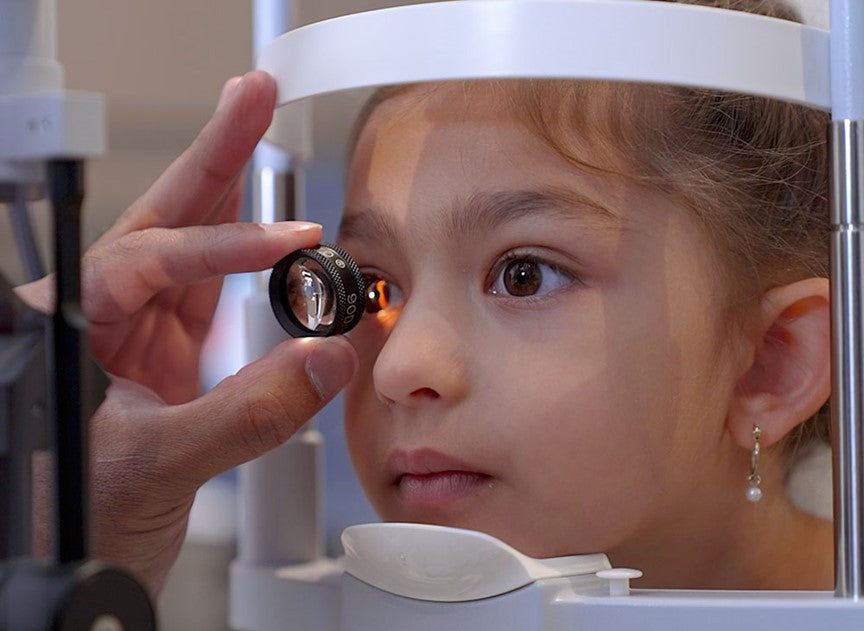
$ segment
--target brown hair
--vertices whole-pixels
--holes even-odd
[[[827,204],[828,164],[826,145],[827,114],[804,106],[764,98],[711,90],[643,84],[562,80],[521,80],[474,83],[499,88],[529,127],[564,158],[580,167],[635,179],[664,190],[693,210],[703,223],[728,274],[731,305],[740,312],[742,306],[753,304],[767,289],[810,277],[827,277],[829,272],[828,236],[830,229]],[[798,14],[781,0],[661,0],[736,10],[799,21]],[[813,418],[797,427],[781,444],[790,453],[815,439],[827,439],[829,428],[827,404]],[[412,89],[412,85],[380,88],[365,105],[356,125],[351,147],[376,106],[395,95]],[[609,164],[587,164],[582,157],[586,143],[599,150],[590,153],[611,158]]]

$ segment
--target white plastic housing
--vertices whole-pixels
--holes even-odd
[[[274,75],[278,83],[278,102],[282,104],[317,95],[363,87],[441,80],[484,78],[567,78],[635,81],[720,89],[782,99],[828,110],[830,103],[828,31],[790,22],[747,13],[671,3],[636,0],[461,0],[453,2],[424,3],[349,15],[305,26],[279,37],[263,50],[256,66]]]
[[[105,149],[104,101],[100,94],[68,91],[57,91],[47,93],[0,96],[0,160],[18,161],[31,160],[44,160],[56,157],[85,158],[101,155]]]
[[[63,70],[56,58],[56,0],[0,0],[0,95],[45,93],[63,89]]]
[[[44,177],[44,171],[38,163],[53,158],[87,158],[104,154],[106,141],[104,104],[101,95],[63,90],[63,70],[56,57],[56,0],[0,0],[0,182],[39,183]]]

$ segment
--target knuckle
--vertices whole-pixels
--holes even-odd
[[[206,247],[202,247],[200,254],[201,265],[205,275],[208,277],[222,276],[222,272],[218,256],[213,250]]]
[[[275,393],[268,390],[248,403],[246,411],[246,418],[241,427],[242,434],[241,438],[251,453],[260,454],[279,446],[290,438],[299,426],[298,418],[288,405]]]
[[[211,160],[207,160],[200,166],[201,172],[206,180],[211,184],[216,185],[223,185],[229,182],[235,175],[234,170],[224,165],[220,162]]]
[[[111,245],[120,259],[133,259],[139,256],[142,251],[146,251],[148,244],[148,233],[144,230],[137,230],[126,234],[116,241],[111,244]]]

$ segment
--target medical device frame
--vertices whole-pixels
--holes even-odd
[[[782,20],[713,8],[629,0],[466,0],[413,5],[343,16],[290,31],[263,48],[256,66],[276,76],[279,103],[286,111],[310,97],[346,90],[402,83],[480,78],[561,78],[639,81],[718,89],[780,99],[830,111],[832,263],[832,418],[836,560],[835,592],[708,592],[633,590],[627,602],[607,596],[605,601],[592,601],[593,596],[575,596],[582,626],[569,625],[554,615],[536,629],[593,628],[631,623],[642,628],[665,628],[675,620],[698,614],[702,628],[803,628],[817,620],[833,625],[864,621],[864,427],[864,354],[862,220],[864,196],[864,4],[858,0],[830,0],[831,32]],[[440,620],[442,603],[412,601],[377,589],[349,574],[342,578],[341,591],[333,581],[342,568],[322,558],[279,568],[253,563],[241,556],[232,569],[232,622],[247,629],[285,628],[292,622],[314,620],[304,611],[336,598],[351,611],[351,622],[329,610],[319,622],[321,629],[374,629],[375,617],[354,614],[371,607],[391,624],[412,628],[457,628],[417,625],[418,620]],[[459,628],[492,628],[494,615],[469,613],[493,607],[487,600],[463,604]],[[554,589],[540,582],[493,599],[511,623],[521,619],[508,603],[530,592]],[[258,483],[272,488],[278,481],[262,478]],[[252,603],[267,614],[250,614]]]

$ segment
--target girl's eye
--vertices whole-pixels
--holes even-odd
[[[572,283],[574,279],[573,275],[558,267],[529,256],[517,256],[504,261],[499,268],[493,281],[490,290],[491,294],[514,297],[529,297],[548,293]]]
[[[392,282],[378,276],[368,274],[364,274],[364,278],[366,283],[366,290],[365,311],[368,313],[375,313],[390,308],[402,307],[403,297],[401,289]]]

